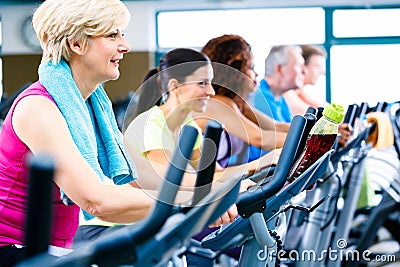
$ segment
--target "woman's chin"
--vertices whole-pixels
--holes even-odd
[[[204,106],[199,106],[194,109],[193,108],[193,112],[198,113],[202,113],[206,111],[206,105],[202,105]]]

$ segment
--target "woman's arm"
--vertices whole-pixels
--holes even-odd
[[[234,175],[240,175],[247,176],[263,168],[270,167],[268,166],[276,165],[279,159],[282,149],[283,148],[279,148],[271,151],[259,158],[248,163],[243,164],[229,167],[216,171],[214,176],[214,180],[221,182],[223,182],[230,178]]]
[[[322,107],[329,103],[322,101],[320,101],[314,97],[303,88],[300,89],[299,88],[297,93],[300,99],[305,102],[308,106],[311,106],[315,108]],[[315,88],[314,88],[312,89],[317,89]]]
[[[245,104],[241,108],[243,114],[249,119],[260,127],[261,129],[266,130],[274,130],[280,132],[284,132],[285,134],[289,131],[290,125],[290,123],[277,121],[256,108],[252,108],[246,101]]]
[[[141,188],[149,189],[158,190],[162,184],[164,180],[164,174],[172,156],[173,151],[158,149],[145,152],[147,157],[147,159],[140,155],[136,148],[134,143],[132,140],[133,136],[131,136],[126,132],[124,136],[124,143],[130,156],[135,163],[140,179],[132,184],[133,186]],[[195,173],[192,173],[187,171],[184,175],[181,185],[181,189],[187,191],[192,191],[195,184],[196,177]]]
[[[286,91],[283,95],[283,96],[289,107],[292,114],[293,115],[304,115],[306,111],[310,106],[314,106],[307,103],[301,98],[300,98],[299,94],[301,89],[291,89],[293,90]]]
[[[259,125],[262,129],[274,129],[274,130],[286,133],[288,132],[290,127],[290,123],[284,122],[280,122],[273,119],[259,110],[255,109],[252,109],[252,112],[256,118]],[[271,127],[273,128],[268,128]]]
[[[55,182],[67,195],[71,200],[83,209],[102,220],[118,223],[130,223],[145,218],[153,204],[159,192],[147,191],[133,187],[102,184],[95,172],[81,155],[72,139],[65,121],[55,104],[43,96],[29,96],[21,100],[16,107],[12,121],[16,133],[21,140],[26,143],[33,153],[47,153],[54,157],[56,164]],[[153,165],[146,165],[144,172],[139,169],[139,174],[145,175],[144,179],[149,178],[153,175],[159,175],[160,172],[165,173],[166,166],[159,164]],[[178,191],[176,202],[188,202],[192,196],[192,192]],[[215,224],[226,223],[232,220],[237,214],[229,212],[229,217],[225,213]],[[163,181],[164,174],[156,179]]]
[[[282,147],[287,133],[283,131],[277,131],[274,126],[272,128],[273,123],[270,124],[271,129],[262,129],[250,119],[245,116],[233,100],[230,98],[222,96],[216,96],[211,98],[207,106],[207,110],[202,113],[194,114],[194,117],[205,117],[219,121],[229,133],[238,137],[249,144],[269,150],[278,147]],[[279,125],[282,130],[287,126]]]
[[[154,202],[152,197],[147,193],[140,189],[107,185],[102,184],[96,173],[84,159],[73,141],[65,121],[57,107],[53,102],[42,96],[28,96],[20,100],[16,106],[12,120],[14,129],[19,138],[26,144],[34,154],[42,153],[46,153],[50,155],[55,159],[56,165],[55,182],[67,195],[71,200],[83,209],[95,216],[105,220],[111,220],[118,223],[128,223],[141,219],[148,213],[149,209]]]
[[[268,130],[273,130],[285,132],[288,132],[290,125],[290,123],[276,121],[271,117],[259,110],[250,106],[247,102],[243,101],[245,104],[241,105],[240,109],[245,116],[246,117],[254,123],[258,125],[261,129]]]

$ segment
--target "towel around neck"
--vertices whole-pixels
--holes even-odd
[[[73,139],[81,154],[98,175],[101,181],[108,178],[112,179],[115,184],[124,184],[132,181],[137,178],[137,172],[134,164],[125,150],[122,140],[122,134],[118,128],[112,108],[112,104],[105,91],[102,85],[99,85],[85,102],[73,78],[70,68],[66,62],[63,60],[57,64],[48,63],[39,65],[39,80],[53,98],[65,119]],[[68,204],[72,203],[62,191],[61,193],[64,203]],[[86,213],[84,218],[89,219],[94,216]]]

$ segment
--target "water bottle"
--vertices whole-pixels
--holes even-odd
[[[338,132],[338,125],[342,122],[344,115],[344,107],[335,103],[332,104],[325,106],[321,117],[311,129],[308,135],[306,144],[302,153],[292,168],[288,178],[288,182],[293,182],[297,178],[314,163],[322,156],[332,148],[335,142]]]

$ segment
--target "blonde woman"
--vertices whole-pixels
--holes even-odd
[[[56,170],[54,179],[55,193],[53,204],[54,211],[51,245],[64,248],[71,248],[73,238],[78,227],[78,220],[80,208],[84,211],[86,221],[95,218],[114,223],[131,223],[145,217],[154,201],[149,193],[131,186],[117,186],[121,184],[133,183],[138,176],[146,178],[158,176],[160,181],[166,167],[162,167],[157,171],[139,156],[137,163],[139,176],[125,151],[109,100],[102,85],[106,81],[119,79],[119,63],[131,48],[124,36],[124,30],[130,19],[130,12],[120,0],[46,0],[38,7],[33,16],[33,25],[41,44],[43,52],[42,60],[38,70],[39,80],[26,89],[14,102],[4,122],[0,136],[0,266],[14,266],[23,254],[25,209],[27,204],[27,168],[23,162],[29,154],[46,153],[53,157],[56,163]],[[113,184],[102,182],[107,180]],[[219,221],[224,222],[225,217]]]

